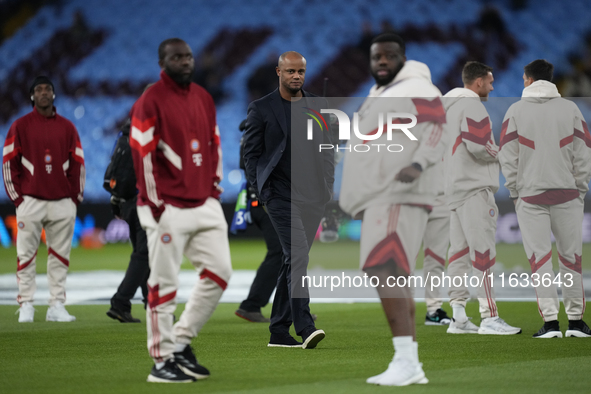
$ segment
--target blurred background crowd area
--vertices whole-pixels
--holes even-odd
[[[3,141],[13,121],[31,111],[29,87],[36,75],[48,75],[55,83],[57,111],[77,125],[86,154],[87,177],[85,202],[106,202],[109,196],[102,188],[103,175],[119,129],[126,119],[131,107],[146,85],[159,77],[157,46],[165,38],[178,37],[187,41],[195,55],[196,69],[194,80],[210,92],[217,104],[217,117],[222,136],[224,171],[224,202],[234,202],[244,177],[239,167],[239,124],[245,118],[248,103],[277,88],[275,69],[278,57],[283,51],[294,50],[303,54],[308,60],[305,90],[334,97],[365,97],[373,82],[368,69],[370,40],[379,32],[394,31],[407,41],[407,58],[425,62],[430,67],[433,81],[443,93],[461,84],[461,68],[467,60],[477,60],[494,67],[495,90],[490,97],[519,97],[523,88],[523,66],[536,58],[544,58],[556,65],[555,80],[562,95],[568,97],[591,97],[591,5],[588,0],[515,0],[495,1],[473,0],[347,0],[302,0],[297,2],[260,0],[195,1],[175,0],[0,0],[0,137]],[[494,131],[498,142],[503,111],[496,111]],[[581,109],[589,121],[591,117],[591,101],[581,101]],[[0,201],[9,202],[3,187]],[[503,187],[496,198],[507,198]]]

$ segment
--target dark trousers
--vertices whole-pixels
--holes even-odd
[[[251,217],[256,226],[261,230],[266,244],[267,250],[266,256],[258,269],[250,289],[248,296],[240,305],[240,309],[252,312],[257,312],[268,303],[272,293],[276,286],[278,276],[282,263],[283,257],[281,244],[278,236],[268,215],[262,206],[260,206],[250,208]]]
[[[309,258],[309,252],[324,212],[324,204],[291,203],[288,199],[276,197],[269,200],[266,205],[269,216],[279,237],[283,249],[284,259],[277,281],[277,287],[272,310],[270,328],[271,334],[289,334],[289,328],[293,322],[297,336],[308,336],[315,328],[314,322],[310,313],[308,287],[302,287],[303,278],[307,273]]]
[[[111,300],[111,306],[123,312],[131,312],[131,300],[140,286],[144,299],[144,305],[146,304],[148,295],[147,282],[150,273],[148,255],[148,249],[146,232],[142,228],[137,214],[136,201],[136,197],[132,200],[126,201],[121,204],[121,217],[129,224],[130,238],[133,250],[131,255],[129,264],[124,277],[115,294]]]

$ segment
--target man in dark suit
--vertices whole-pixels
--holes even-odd
[[[303,90],[306,68],[306,59],[297,52],[286,52],[280,56],[276,70],[279,80],[279,88],[270,94],[249,104],[244,141],[244,160],[247,179],[257,191],[279,236],[284,255],[284,261],[279,274],[276,293],[272,308],[270,328],[271,335],[268,347],[302,347],[306,349],[314,348],[325,336],[324,330],[317,330],[309,309],[308,283],[303,283],[309,260],[308,254],[323,214],[325,204],[331,199],[334,180],[334,152],[329,149],[319,150],[320,144],[331,144],[329,132],[315,125],[307,126],[305,112],[320,112],[320,108],[327,108],[327,101]],[[297,336],[302,336],[302,344],[290,336],[289,329],[293,322]],[[312,140],[308,139],[307,127],[312,127]]]

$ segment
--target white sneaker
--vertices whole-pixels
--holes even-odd
[[[18,314],[19,312],[19,317],[18,322],[21,323],[30,323],[34,322],[34,316],[35,310],[31,303],[29,302],[25,302],[21,304],[21,306],[17,311]]]
[[[494,317],[486,318],[482,319],[480,327],[478,331],[479,334],[490,335],[512,335],[522,333],[521,328],[509,326],[502,318],[498,317]]]
[[[372,384],[387,386],[406,386],[412,384],[426,384],[428,381],[422,368],[422,364],[408,359],[395,357],[388,367],[386,371],[381,374],[368,378],[366,382]]]
[[[76,318],[68,313],[64,306],[61,302],[57,301],[54,306],[49,307],[47,311],[46,317],[46,321],[67,322],[71,322],[76,320]]]
[[[460,321],[453,318],[447,330],[447,333],[454,334],[479,334],[479,327],[477,326],[468,319],[464,321]]]

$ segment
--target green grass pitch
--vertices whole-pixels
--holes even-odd
[[[0,394],[40,393],[123,393],[127,394],[216,392],[285,393],[380,393],[386,392],[451,394],[464,393],[586,393],[591,386],[591,339],[566,338],[534,341],[531,336],[542,324],[535,302],[499,302],[500,315],[510,324],[522,327],[524,334],[505,337],[473,335],[447,335],[444,327],[423,326],[425,304],[417,304],[417,330],[420,358],[430,383],[402,388],[378,387],[364,383],[367,377],[380,373],[386,368],[393,355],[391,337],[380,304],[312,304],[312,311],[319,316],[317,326],[327,332],[327,338],[314,350],[267,348],[269,334],[267,325],[248,323],[232,314],[238,305],[221,304],[193,343],[198,359],[213,372],[210,379],[187,385],[149,384],[145,382],[153,362],[147,354],[145,324],[121,324],[105,316],[107,305],[72,305],[67,308],[78,320],[72,323],[49,323],[44,321],[47,306],[36,306],[35,324],[18,324],[15,306],[0,306]],[[130,250],[129,245],[111,245],[98,250],[72,250],[71,271],[126,269]],[[314,246],[311,256],[311,266],[327,268],[357,268],[358,247],[354,242]],[[261,241],[232,240],[231,245],[234,269],[256,269],[264,254],[264,247]],[[498,246],[498,259],[508,268],[519,266],[528,269],[522,245],[502,245]],[[0,250],[0,273],[15,273],[15,252],[13,248]],[[468,303],[468,313],[479,324],[477,303]],[[40,250],[37,272],[44,273],[46,251]],[[133,314],[146,322],[142,305],[134,305]],[[567,319],[562,310],[559,318],[563,332],[567,326]],[[184,262],[182,269],[190,269],[190,263]],[[180,314],[184,305],[179,305],[176,314]],[[271,310],[268,306],[263,313],[268,316]]]
[[[314,350],[266,348],[269,336],[266,324],[249,323],[233,315],[236,305],[221,304],[193,344],[199,361],[209,368],[212,374],[210,379],[187,385],[150,384],[145,381],[152,365],[146,349],[145,324],[121,324],[105,316],[107,306],[95,305],[90,306],[74,305],[67,307],[78,319],[72,323],[49,323],[44,321],[47,306],[38,306],[34,324],[19,324],[14,313],[16,306],[0,306],[0,393],[41,393],[45,394],[116,393],[126,394],[218,392],[283,393],[382,393],[386,392],[421,393],[585,393],[591,385],[591,339],[572,338],[536,340],[530,337],[541,325],[535,303],[499,303],[500,314],[511,324],[521,326],[525,333],[514,336],[450,335],[445,333],[445,327],[423,326],[425,304],[417,305],[417,333],[420,357],[430,383],[402,388],[376,387],[365,383],[365,378],[384,371],[393,354],[391,337],[379,304],[313,304],[312,309],[318,316],[317,326],[327,332],[327,338]],[[142,306],[134,305],[134,314],[145,320]],[[468,315],[477,316],[477,304],[469,303]],[[565,329],[566,317],[562,313],[559,319]]]

